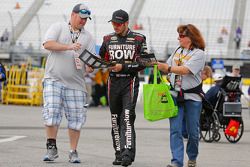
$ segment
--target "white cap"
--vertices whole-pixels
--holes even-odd
[[[236,69],[240,69],[240,66],[238,65],[233,65],[233,67],[231,68]]]
[[[213,78],[215,82],[217,81],[221,81],[224,77],[224,75],[220,73],[215,73],[217,74],[214,74]]]
[[[91,19],[90,14],[91,16],[91,12],[87,6],[83,4],[79,4],[75,5],[72,11],[72,12],[77,13],[78,13],[81,18],[87,18]]]

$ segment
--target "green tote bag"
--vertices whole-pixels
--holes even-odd
[[[153,84],[144,84],[143,87],[144,110],[144,118],[147,120],[151,121],[155,121],[164,119],[177,116],[178,112],[178,108],[175,104],[173,99],[170,93],[170,86],[165,83],[164,82],[158,69],[157,70],[157,65],[154,65],[154,80]],[[157,84],[157,76],[158,74],[162,82],[159,84]]]

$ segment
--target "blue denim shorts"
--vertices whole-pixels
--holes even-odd
[[[63,114],[63,110],[65,115],[65,116],[68,121],[68,128],[76,130],[80,130],[81,128],[84,124],[86,120],[86,116],[87,108],[86,109],[87,96],[86,92],[78,90],[66,88],[63,84],[57,81],[53,81],[46,79],[43,83],[43,99],[44,97],[43,114],[44,124],[47,126],[59,126],[61,122]]]

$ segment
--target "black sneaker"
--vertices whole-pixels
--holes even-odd
[[[121,165],[126,167],[132,164],[132,161],[130,157],[128,156],[124,156],[122,159]]]
[[[116,157],[114,161],[113,160],[113,165],[121,165],[122,161],[123,160],[119,157]]]

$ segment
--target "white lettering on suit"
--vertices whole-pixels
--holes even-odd
[[[131,149],[132,141],[131,142],[132,138],[132,128],[130,122],[130,117],[129,112],[131,112],[127,109],[125,109],[125,118],[124,120],[126,124],[126,130],[125,134],[126,138],[125,148],[130,149]]]
[[[116,44],[112,45],[109,45],[109,53],[111,60],[123,59],[128,60],[132,60],[134,58],[135,52],[135,45],[128,44],[124,44],[118,45],[120,44]]]
[[[112,119],[111,117],[113,131],[114,135],[115,144],[116,148],[116,151],[120,151],[120,141],[119,128],[117,124],[117,116],[118,118],[117,114],[112,114]]]

